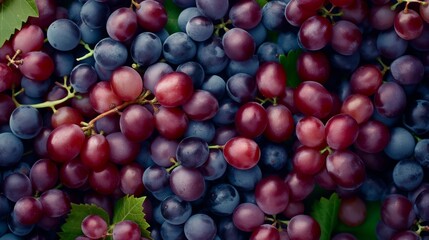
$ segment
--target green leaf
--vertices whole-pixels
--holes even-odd
[[[380,212],[381,202],[366,202],[366,211],[367,215],[365,221],[360,225],[355,227],[351,227],[346,225],[340,222],[335,229],[336,232],[347,232],[352,234],[358,239],[375,240],[377,239],[376,232],[376,226],[380,219]]]
[[[256,0],[260,7],[262,8],[268,1],[269,0]]]
[[[93,204],[77,204],[71,203],[71,210],[66,219],[66,221],[61,227],[62,232],[58,233],[60,240],[73,240],[77,237],[83,235],[81,228],[81,224],[84,218],[89,215],[98,215],[105,220],[108,225],[109,223],[109,216],[107,212],[103,209]]]
[[[33,17],[38,17],[38,10],[36,5],[35,0],[5,0],[0,6],[0,46],[2,46],[6,40],[10,38],[15,31],[21,29],[22,23],[27,21],[28,17],[32,16]]]
[[[178,17],[182,10],[181,8],[180,8],[171,1],[173,0],[165,0],[164,4],[165,10],[166,8],[168,20],[166,25],[165,28],[170,34],[181,31],[178,25]]]
[[[301,81],[298,76],[296,65],[297,65],[297,60],[300,54],[301,54],[301,50],[300,49],[296,49],[288,52],[287,56],[283,54],[279,55],[279,60],[286,72],[287,78],[287,86],[294,88],[298,86]]]
[[[333,193],[329,199],[323,197],[318,201],[314,202],[311,215],[319,224],[321,229],[321,236],[320,240],[331,240],[331,235],[338,221],[338,214],[340,203],[340,199],[336,193]]]
[[[143,211],[143,203],[146,197],[135,198],[134,196],[125,196],[117,201],[115,205],[114,210],[113,224],[126,220],[130,220],[136,222],[140,227],[142,232],[142,236],[149,238],[151,233],[148,231],[149,225],[144,218],[145,215]]]

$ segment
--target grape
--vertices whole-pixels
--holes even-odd
[[[141,235],[141,231],[139,225],[136,223],[130,220],[124,220],[119,222],[114,225],[112,234],[113,240],[129,240],[140,239]]]
[[[89,90],[98,80],[98,76],[96,71],[94,67],[89,64],[85,63],[83,63],[76,66],[71,70],[70,75],[70,82],[72,86],[77,92],[81,93],[85,93],[89,92]]]
[[[18,163],[23,155],[24,151],[24,146],[21,140],[13,134],[9,132],[3,132],[5,133],[0,133],[0,166],[5,167],[13,166],[14,165]]]
[[[189,121],[187,116],[181,108],[175,107],[171,107],[169,108],[161,106],[155,114],[154,116],[155,126],[160,135],[169,139],[177,139],[184,135],[189,127]]]
[[[136,12],[138,25],[144,29],[153,32],[157,32],[163,29],[167,22],[167,14],[166,10],[162,4],[156,1],[152,0],[147,0],[149,1],[144,1],[139,4],[139,7]]]
[[[12,133],[18,137],[22,139],[29,139],[33,138],[38,135],[41,130],[42,126],[42,117],[37,109],[30,106],[18,106],[12,113],[10,117],[9,123]]]
[[[279,63],[275,62],[266,62],[259,67],[256,73],[255,77],[259,92],[265,97],[270,98],[278,97],[285,91],[286,85],[286,73],[283,68]]]
[[[33,189],[40,192],[44,192],[50,189],[54,188],[57,183],[59,174],[58,168],[55,162],[49,159],[38,159],[33,165],[30,170],[29,177],[31,181]]]
[[[106,29],[109,36],[113,39],[117,41],[124,42],[129,40],[133,37],[137,30],[137,17],[136,13],[132,9],[123,7],[117,9],[109,15],[106,24]]]
[[[385,198],[382,204],[381,209],[381,221],[389,227],[398,230],[404,230],[409,228],[415,219],[415,215],[412,204],[407,198],[401,195],[397,194],[391,194]]]
[[[71,208],[69,196],[63,191],[56,189],[51,189],[44,192],[40,195],[39,201],[42,203],[44,216],[51,217],[51,218],[60,217],[65,215],[69,212]]]
[[[329,119],[325,125],[325,129],[326,141],[329,147],[336,150],[345,149],[353,144],[358,136],[359,130],[359,126],[354,118],[347,114],[337,114]]]
[[[123,133],[119,132],[115,132],[110,134],[106,136],[106,139],[109,144],[110,154],[110,162],[121,165],[125,165],[130,163],[134,161],[138,153],[140,148],[140,144],[138,142],[132,141],[126,137]]]
[[[198,62],[202,65],[207,75],[208,74],[217,74],[221,72],[228,64],[228,57],[225,53],[222,43],[222,38],[215,36],[204,42],[200,42],[198,45],[197,54],[197,58]]]
[[[185,28],[186,28],[186,32],[191,39],[197,42],[201,42],[206,40],[210,38],[213,32],[214,28],[213,22],[208,17],[202,16],[195,16],[188,21]]]
[[[259,23],[257,26],[251,29],[247,30],[251,35],[253,38],[255,42],[256,46],[258,46],[262,44],[265,40],[267,36],[268,32],[267,30],[262,23]]]
[[[222,239],[226,239],[228,238],[236,240],[243,240],[246,238],[245,237],[242,231],[241,231],[236,227],[235,226],[231,217],[223,217],[225,218],[221,218],[218,222],[217,229],[217,235]]]
[[[184,135],[184,137],[196,137],[200,138],[206,142],[208,143],[212,141],[215,135],[215,127],[212,121],[208,120],[204,121],[200,121],[190,120],[188,126]]]
[[[179,142],[175,140],[170,140],[164,137],[158,135],[153,141],[151,141],[150,147],[150,151],[151,157],[156,164],[163,167],[168,167],[172,165],[174,163],[170,160],[176,156],[176,150]]]
[[[185,240],[186,238],[183,231],[183,224],[177,225],[171,224],[166,221],[161,224],[160,234],[163,240],[164,239],[172,239]]]
[[[325,127],[322,121],[319,119],[315,117],[311,116],[307,116],[302,118],[297,122],[296,127],[296,135],[298,139],[302,144],[306,146],[315,148],[317,147],[321,147],[325,142]]]
[[[19,67],[20,72],[26,77],[33,80],[38,81],[43,81],[49,78],[49,77],[54,71],[54,63],[51,57],[45,53],[40,51],[32,51],[22,55],[22,63]]]
[[[203,14],[199,11],[197,7],[187,7],[189,8],[184,8],[180,13],[177,19],[178,21],[178,26],[181,31],[186,32],[186,26],[188,21],[193,18],[199,16],[203,16]],[[195,0],[194,3],[195,5]]]
[[[306,81],[300,83],[296,89],[293,96],[296,108],[301,112],[307,115],[311,115],[318,118],[326,118],[331,111],[333,107],[333,99],[331,95],[322,84],[312,81]]]
[[[250,1],[242,0],[232,5],[229,11],[229,19],[231,19],[232,23],[235,27],[241,28],[247,30],[256,27],[262,19],[262,12],[259,6],[256,1]]]
[[[297,173],[297,171],[292,171],[286,176],[285,180],[284,180],[289,191],[289,197],[290,201],[301,201],[307,197],[313,191],[315,186],[315,182],[312,177],[313,176],[307,175],[302,175]]]
[[[72,189],[76,189],[81,187],[88,183],[87,182],[89,174],[89,170],[82,162],[79,158],[76,158],[62,165],[60,170],[59,173],[59,177],[62,184],[67,187]]]
[[[214,117],[217,112],[219,107],[217,99],[210,93],[206,91],[202,90],[195,90],[187,102],[183,104],[182,108],[185,113],[191,120],[202,121],[208,120]]]
[[[120,128],[125,137],[133,141],[141,141],[145,140],[149,138],[153,132],[155,127],[155,122],[154,117],[150,111],[143,106],[137,105],[131,105],[124,110],[121,115],[120,120]],[[136,128],[135,126],[145,126],[141,128]]]
[[[162,52],[164,57],[169,63],[176,64],[180,64],[190,60],[196,55],[197,51],[197,47],[193,40],[185,33],[181,32],[177,32],[170,35],[164,42],[162,48]]]
[[[421,165],[417,161],[405,159],[398,162],[395,166],[393,170],[392,175],[393,181],[398,188],[403,189],[407,191],[411,191],[415,189],[422,183],[424,175],[423,169]]]
[[[266,109],[268,121],[267,125],[264,132],[264,136],[268,139],[274,142],[279,143],[287,140],[291,137],[293,133],[295,128],[292,114],[290,110],[285,106],[281,104],[273,105],[267,107]]]
[[[184,224],[192,214],[192,208],[190,203],[181,199],[178,196],[172,195],[162,201],[160,205],[161,211],[161,215],[164,217],[165,221],[171,224],[177,225]]]
[[[398,36],[394,29],[390,29],[382,32],[379,32],[377,38],[377,43],[376,41],[377,48],[382,56],[387,58],[390,59],[395,59],[404,54],[406,50],[408,45],[408,41],[405,40]]]
[[[148,66],[155,63],[160,57],[162,52],[162,43],[158,36],[153,33],[149,32],[144,32],[137,35],[134,39],[131,45],[130,51],[132,59],[138,64],[142,66]],[[153,90],[152,88],[148,90]]]
[[[243,137],[234,137],[227,142],[224,146],[224,156],[227,162],[232,166],[236,168],[245,170],[254,167],[258,162],[260,158],[261,152],[260,154],[260,149],[256,142],[251,139]]]
[[[93,107],[96,112],[101,113],[105,112],[116,106],[120,105],[122,101],[121,100],[114,92],[110,83],[108,82],[103,81],[101,82],[97,82],[90,90],[89,94],[91,106]]]
[[[280,235],[279,231],[275,226],[268,224],[263,224],[253,231],[251,236],[250,237],[251,240],[262,240],[267,239],[276,240],[280,240]]]
[[[68,19],[58,19],[49,25],[47,32],[47,39],[51,46],[58,50],[63,51],[69,51],[77,47],[81,39],[81,33],[78,25],[72,21]]]
[[[267,112],[261,104],[254,102],[249,102],[242,105],[238,110],[235,116],[235,124],[237,131],[241,136],[249,138],[254,138],[261,135],[265,130],[268,123],[268,119]]]
[[[240,202],[240,198],[239,193],[235,188],[235,187],[229,184],[223,183],[214,186],[209,190],[208,195],[209,197],[207,201],[207,206],[209,210],[213,213],[217,215],[224,216],[231,215]]]
[[[415,11],[411,9],[407,9],[406,11],[405,9],[396,14],[394,21],[394,28],[397,34],[402,38],[406,40],[409,40],[414,39],[421,35],[421,34],[423,30],[423,21],[419,14]]]
[[[36,81],[29,79],[25,77],[21,77],[21,86],[24,90],[26,96],[34,98],[40,98],[46,95],[49,90],[50,87],[52,82],[50,79],[48,79],[44,81]]]
[[[278,171],[282,169],[286,166],[288,159],[288,157],[286,149],[282,145],[273,143],[268,143],[261,146],[261,160],[262,166],[266,168],[271,170]]]
[[[237,73],[232,76],[227,80],[226,85],[226,91],[229,97],[233,100],[239,103],[243,103],[248,102],[255,98],[257,93],[257,86],[255,78],[248,74],[244,73]]]
[[[286,3],[285,2],[276,0],[277,1],[272,1],[268,2],[263,6],[262,11],[262,17],[261,21],[264,27],[268,30],[274,31],[275,30],[280,30],[286,27],[287,26],[285,16],[284,18],[284,13],[286,5]]]
[[[405,129],[401,127],[396,127],[392,129],[391,128],[390,134],[391,136],[389,142],[385,148],[384,151],[390,158],[397,160],[405,159],[406,158],[412,156],[416,144],[414,138],[410,132]]]
[[[217,230],[214,220],[209,216],[205,214],[199,213],[198,214],[192,215],[186,222],[184,226],[184,232],[187,239],[192,240],[210,240],[215,239],[215,237]]]
[[[26,53],[34,51],[39,51],[41,50],[43,46],[44,34],[41,28],[37,25],[36,25],[29,24],[22,27],[19,32],[16,33],[13,37],[11,41],[12,48],[16,51],[20,49],[21,53]],[[12,53],[9,55],[13,55]],[[31,39],[31,41],[28,40]]]
[[[128,52],[126,47],[121,43],[110,38],[104,38],[97,43],[94,49],[94,56],[95,62],[105,69],[109,70],[113,70],[123,65],[126,61],[128,56]],[[96,0],[90,0],[90,3]]]
[[[314,51],[319,50],[326,46],[331,39],[333,34],[333,28],[331,23],[326,18],[319,16],[312,16],[303,22],[298,33],[298,37],[301,44],[305,49]]]
[[[225,159],[221,150],[217,149],[210,149],[208,158],[205,162],[199,169],[202,174],[206,180],[213,180],[218,179],[223,176],[227,169],[227,164]]]
[[[256,186],[255,191],[256,203],[264,213],[269,214],[277,214],[283,211],[287,206],[289,202],[289,191],[286,185],[283,180],[279,176],[272,176],[266,177],[261,179]]]
[[[353,23],[345,20],[337,21],[332,28],[332,34],[331,45],[334,50],[339,53],[345,55],[351,55],[357,51],[360,46],[362,39],[362,34],[357,26]]]
[[[179,72],[174,72],[163,75],[159,81],[155,86],[154,93],[158,101],[162,106],[169,107],[176,107],[182,105],[188,101],[192,96],[194,91],[193,86],[192,80],[187,74]]]
[[[50,158],[58,162],[67,162],[79,155],[80,151],[86,137],[80,127],[74,124],[64,124],[54,129],[49,135],[47,142],[47,150]]]
[[[398,116],[402,114],[406,107],[406,95],[403,88],[399,84],[392,82],[384,82],[378,89],[374,97],[374,105],[378,112],[382,115],[386,117],[394,117]]]
[[[82,231],[84,235],[90,238],[96,239],[105,237],[107,233],[108,227],[106,221],[101,217],[97,215],[88,215],[82,220],[81,227]]]
[[[319,224],[316,220],[311,217],[307,215],[297,215],[290,219],[287,229],[288,234],[291,239],[301,239],[304,235],[306,239],[319,239],[321,234],[321,229]]]
[[[404,231],[396,233],[393,237],[392,240],[406,239],[415,240],[413,239],[418,240],[422,238],[415,232],[410,230],[406,230],[408,231]]]
[[[365,202],[360,198],[356,196],[351,197],[343,198],[342,197],[339,209],[338,217],[342,223],[352,227],[361,225],[365,220],[367,215]]]
[[[391,73],[395,81],[396,82],[402,85],[418,84],[423,78],[424,72],[424,67],[421,61],[417,57],[410,55],[404,55],[394,60],[391,64]]]
[[[185,73],[190,76],[193,82],[194,88],[200,88],[203,82],[205,77],[205,73],[203,67],[198,62],[190,61],[179,65],[176,70],[176,71]]]
[[[326,55],[321,52],[318,51],[314,52],[305,52],[299,55],[297,62],[297,70],[299,78],[303,81],[315,81],[323,84],[327,81],[330,76],[331,72],[331,68],[329,60]]]
[[[356,69],[353,73],[350,80],[350,87],[352,92],[362,94],[368,96],[372,95],[375,93],[382,83],[383,78],[382,74],[380,70],[377,66],[373,65],[363,65]]]
[[[214,1],[206,0],[196,0],[196,6],[201,13],[210,18],[214,20],[216,20],[220,19],[226,15],[229,8],[229,1],[225,0]]]
[[[247,31],[240,28],[233,28],[225,33],[222,39],[222,43],[225,53],[231,60],[240,61],[244,61],[250,59],[254,55],[255,49],[255,43],[251,35]]]
[[[43,208],[41,202],[37,199],[33,197],[29,196],[27,196],[20,198],[15,204],[13,210],[14,217],[16,221],[23,225],[29,225],[36,224],[41,218],[43,214]]]
[[[251,203],[240,203],[235,209],[232,216],[234,225],[241,231],[250,232],[252,231],[264,223],[265,216],[261,209],[256,205]]]
[[[376,120],[369,120],[366,122],[361,124],[359,128],[359,132],[357,138],[355,142],[355,146],[359,149],[365,152],[370,153],[375,153],[380,152],[386,147],[389,142],[390,138],[390,132],[387,126],[380,122]]]
[[[355,189],[360,186],[363,182],[365,178],[365,166],[362,160],[354,153],[349,150],[338,150],[327,156],[326,163],[326,167],[329,174],[337,184],[343,188],[350,189]]]
[[[255,165],[254,167],[247,169],[240,169],[233,167],[229,166],[227,170],[227,177],[230,183],[236,187],[240,189],[247,190],[254,190],[254,189],[256,185],[262,178],[262,172],[259,166]]]
[[[388,3],[383,5],[374,6],[374,7],[370,9],[369,20],[371,25],[374,29],[381,30],[387,30],[392,27],[393,27],[394,21],[396,14],[390,7]]]
[[[368,18],[369,12],[369,7],[367,2],[365,1],[352,1],[351,4],[350,4],[341,8],[342,14],[343,12],[342,17],[344,20],[348,20],[356,24],[360,24],[361,23],[366,19]]]
[[[322,155],[318,149],[313,148],[305,146],[302,146],[297,149],[292,159],[293,166],[295,171],[300,174],[307,175],[314,175],[321,171],[324,166],[326,157]]]
[[[120,178],[119,187],[122,192],[123,193],[127,195],[142,196],[144,190],[144,186],[142,182],[143,168],[137,163],[130,163],[121,168],[120,173]]]
[[[95,29],[90,27],[84,22],[82,21],[79,26],[81,34],[81,40],[88,44],[95,44],[99,41],[104,37],[105,37],[105,33],[103,28],[99,28]]]
[[[179,167],[174,168],[170,176],[170,185],[172,190],[177,196],[186,201],[193,201],[198,199],[203,196],[205,188],[205,183],[204,178],[200,172],[196,169],[188,168],[181,166],[177,166]]]
[[[104,27],[107,20],[110,14],[110,9],[108,5],[108,4],[94,0],[89,0],[84,3],[84,4],[81,9],[80,13],[80,17],[83,22],[91,28],[96,29]]]
[[[119,185],[119,178],[120,178],[118,169],[115,164],[108,162],[102,170],[95,172],[94,171],[89,174],[89,184],[93,190],[94,189],[97,192],[103,194],[112,194],[116,189]]]

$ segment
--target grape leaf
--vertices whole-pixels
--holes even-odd
[[[323,197],[318,201],[314,202],[312,209],[311,216],[319,223],[321,230],[321,235],[320,240],[331,240],[331,235],[338,222],[338,214],[340,203],[340,199],[336,193],[333,193],[329,199]]]
[[[5,0],[0,6],[0,46],[2,46],[5,41],[9,39],[14,32],[22,27],[22,23],[27,21],[28,17],[32,16],[33,17],[38,17],[38,10],[36,5],[35,0]]]
[[[288,52],[287,56],[283,54],[282,53],[279,57],[279,61],[283,66],[286,72],[287,78],[287,86],[290,87],[294,88],[298,86],[301,81],[300,80],[298,76],[296,65],[297,65],[297,60],[300,54],[301,54],[301,50],[300,49],[296,49]]]
[[[115,205],[114,210],[113,223],[117,223],[126,220],[130,220],[136,222],[140,227],[142,232],[142,236],[149,238],[151,233],[148,231],[149,225],[144,218],[145,215],[143,211],[143,203],[146,197],[135,198],[134,196],[125,196],[117,201]]]
[[[268,1],[269,0],[256,0],[260,7],[262,8]]]
[[[165,28],[170,34],[181,31],[178,25],[178,17],[182,10],[170,0],[165,0],[164,4],[165,10],[166,8],[168,20],[166,25]]]
[[[360,225],[355,227],[351,227],[346,225],[340,222],[335,229],[336,232],[347,232],[352,234],[358,239],[377,240],[376,229],[377,224],[380,220],[380,202],[366,202],[366,213],[367,213],[365,221]]]
[[[93,214],[94,215],[98,215],[105,220],[108,225],[109,223],[109,216],[107,212],[103,209],[93,204],[77,204],[71,203],[71,210],[66,219],[66,221],[61,227],[62,232],[58,233],[60,240],[73,240],[77,237],[83,235],[81,228],[81,224],[84,218],[89,215]]]

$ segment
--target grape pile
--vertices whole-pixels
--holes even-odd
[[[123,196],[147,196],[144,205],[145,220],[150,224],[150,237],[155,240],[211,240],[215,239],[290,240],[320,239],[326,229],[311,214],[310,198],[314,192],[337,193],[341,199],[337,218],[342,224],[352,227],[361,225],[367,217],[367,202],[381,202],[380,218],[374,230],[378,239],[429,239],[429,82],[429,0],[145,0],[141,1],[101,0],[36,0],[40,16],[30,18],[0,49],[0,239],[55,239],[74,204],[93,204],[105,210],[112,219],[114,203]],[[136,222],[127,219],[110,225],[102,216],[88,212],[80,224],[82,234],[75,239],[146,240]],[[331,232],[331,240],[358,239],[349,232]]]

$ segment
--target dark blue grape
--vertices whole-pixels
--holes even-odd
[[[262,172],[259,166],[257,165],[249,169],[245,170],[243,170],[237,169],[233,167],[228,167],[227,172],[227,177],[230,183],[236,187],[240,189],[247,190],[254,190],[254,189],[256,185],[262,178]]]
[[[261,23],[260,23],[255,27],[253,28],[248,30],[249,33],[253,38],[256,46],[258,46],[264,42],[268,34],[268,32],[264,25]]]
[[[402,160],[398,162],[395,166],[393,170],[392,177],[393,175],[393,180],[396,186],[403,190],[411,191],[418,187],[422,183],[424,175],[423,169],[421,165],[417,161],[413,160],[405,159],[407,160]]]
[[[5,235],[8,231],[8,226],[6,218],[2,217],[0,220],[0,236],[1,236]]]
[[[212,120],[215,124],[220,125],[228,125],[234,123],[235,119],[235,115],[238,110],[240,106],[237,102],[229,98],[225,98],[219,103],[219,107],[218,111]]]
[[[217,228],[213,219],[209,216],[205,214],[199,213],[198,214],[192,215],[185,224],[184,227],[184,231],[185,235],[188,240],[211,240],[215,238],[217,230]]]
[[[226,171],[228,165],[224,157],[223,152],[219,149],[210,149],[209,156],[207,160],[199,169],[202,174],[206,180],[214,180],[218,179],[222,177]]]
[[[423,140],[418,141],[415,147],[414,152],[414,156],[417,161],[418,161],[420,165],[426,168],[429,168],[429,139],[421,139]]]
[[[18,107],[12,112],[9,123],[12,133],[18,137],[24,139],[30,139],[36,137],[43,127],[43,123],[42,116],[38,110],[34,107],[28,106],[23,105]]]
[[[359,188],[359,190],[363,199],[367,201],[380,201],[387,186],[386,182],[379,176],[372,174],[367,174],[367,177]]]
[[[371,35],[363,35],[363,37],[361,45],[359,50],[361,55],[362,59],[367,61],[374,60],[380,55],[380,53],[377,47],[377,36]]]
[[[9,215],[12,210],[12,208],[11,204],[10,204],[8,199],[2,194],[0,194],[0,219],[4,219],[5,217]]]
[[[192,214],[192,207],[190,203],[179,198],[179,197],[175,195],[171,195],[162,201],[160,207],[161,213],[164,218],[167,222],[171,224],[178,225],[185,223]]]
[[[15,235],[12,233],[6,233],[6,234],[0,237],[0,240],[22,240],[24,239],[20,237]]]
[[[47,39],[51,46],[58,50],[63,51],[68,51],[73,49],[77,47],[81,39],[81,33],[79,27],[72,21],[68,19],[59,19],[51,23],[47,31]]]
[[[192,18],[187,22],[186,27],[186,32],[190,38],[191,38],[195,41],[200,42],[204,41],[210,38],[213,33],[214,27],[213,22],[208,17],[202,16],[197,16]]]
[[[201,139],[208,143],[212,141],[214,137],[215,133],[215,128],[214,124],[210,121],[197,121],[191,120],[188,122],[188,126],[184,135],[184,137],[196,137]]]
[[[271,1],[267,3],[266,3],[262,9],[262,19],[261,21],[265,27],[269,30],[282,30],[287,26],[287,22],[285,17],[284,14],[286,6],[286,3],[281,1]]]
[[[160,230],[160,234],[161,234],[163,240],[186,240],[186,238],[183,231],[183,224],[181,225],[176,225],[166,222],[164,222],[161,226]]]
[[[180,64],[177,68],[176,71],[186,73],[192,79],[194,88],[198,90],[201,86],[203,82],[205,77],[205,73],[203,67],[197,62],[191,61]]]
[[[11,201],[14,202],[18,201],[21,197],[27,196],[31,196],[32,192],[32,186],[29,177],[21,173],[13,173],[3,178],[5,179],[4,180],[3,185],[3,192],[6,197]]]
[[[268,144],[264,144],[261,148],[261,158],[260,160],[263,166],[270,170],[278,171],[282,169],[286,166],[288,159],[287,151],[283,145],[271,143],[266,143]]]
[[[138,35],[132,42],[130,51],[132,59],[138,64],[142,66],[148,66],[156,62],[160,58],[162,51],[162,45],[161,41],[157,35],[153,33],[149,32],[143,32]]]
[[[160,204],[156,206],[155,206],[153,210],[153,217],[156,223],[158,223],[160,225],[164,223],[165,221],[165,220],[161,213],[161,208]],[[162,198],[161,202],[163,200]]]
[[[228,65],[226,70],[229,77],[230,77],[239,73],[249,74],[247,75],[255,76],[256,73],[259,67],[260,63],[257,55],[254,55],[253,57],[248,60],[244,61],[235,61],[231,60]]]
[[[359,52],[356,52],[351,55],[343,55],[338,53],[332,52],[330,55],[330,59],[333,67],[337,68],[338,69],[350,72],[354,71],[359,65],[360,63],[360,56]]]
[[[182,8],[188,8],[196,6],[195,0],[173,0],[174,3],[178,6]]]
[[[181,31],[186,32],[186,26],[189,20],[197,16],[203,16],[203,14],[195,7],[191,7],[187,8],[184,8],[180,13],[177,20],[178,20],[178,26]]]
[[[405,129],[401,127],[396,127],[392,129],[391,130],[390,134],[391,134],[390,140],[387,146],[385,147],[384,152],[391,158],[397,160],[401,160],[412,156],[414,151],[415,145],[416,144],[414,138],[410,132]]]
[[[201,86],[201,89],[210,92],[217,100],[218,98],[218,101],[222,99],[225,93],[226,82],[225,81],[223,78],[217,75],[210,75],[212,76],[206,77]]]
[[[8,219],[8,225],[9,229],[14,235],[23,237],[27,235],[34,229],[35,225],[24,225],[17,221],[15,217],[13,211],[12,213]]]
[[[414,204],[414,208],[416,213],[420,216],[421,220],[425,221],[429,221],[429,190],[426,189],[421,192],[420,193],[417,197]]]
[[[377,37],[377,48],[382,56],[389,59],[395,59],[404,54],[408,46],[408,41],[405,40],[399,37],[396,33],[394,29],[391,29],[391,30],[380,32]]]
[[[235,227],[231,217],[225,217],[218,221],[218,226],[217,224],[218,229],[217,233],[221,239],[236,240],[243,240],[248,239],[244,232]]]
[[[165,59],[169,62],[173,64],[180,64],[190,60],[195,56],[197,51],[197,47],[194,42],[186,33],[181,32],[177,32],[170,35],[165,41],[163,45],[163,54]]]
[[[80,14],[81,20],[91,28],[95,29],[105,27],[108,18],[110,14],[110,9],[108,5],[108,4],[101,2],[93,0],[88,0],[82,7]]]
[[[282,48],[277,44],[272,42],[264,42],[258,47],[257,51],[257,55],[261,63],[262,62],[279,62],[279,56],[283,54],[284,54],[284,52]]]
[[[83,20],[81,20],[80,13],[83,5],[84,4],[79,1],[71,1],[67,8],[68,12],[68,18],[77,24],[81,24],[79,23]]]
[[[110,80],[112,73],[113,75],[113,70],[109,70],[104,68],[98,64],[97,63],[93,65],[97,73],[99,79],[103,81],[107,81]]]
[[[208,74],[217,74],[221,72],[227,66],[229,59],[225,53],[222,45],[222,41],[220,37],[214,36],[212,38],[204,42],[198,43],[197,56],[198,62],[202,65],[207,75]]]
[[[157,192],[162,190],[169,186],[169,174],[166,170],[165,168],[155,165],[154,165],[145,169],[142,179],[142,181],[146,189],[151,192]]]
[[[74,66],[75,60],[75,58],[72,53],[68,52],[56,51],[52,54],[52,59],[54,62],[55,67],[54,74],[55,76],[60,77],[66,76],[69,75]]]
[[[248,102],[252,100],[256,97],[257,93],[257,87],[255,78],[248,74],[242,73],[237,73],[229,78],[227,81],[226,85],[226,89],[229,97],[233,100],[239,103],[244,103]]]
[[[231,185],[226,183],[222,183],[214,186],[209,190],[208,195],[207,206],[209,210],[213,213],[217,215],[224,216],[231,215],[236,207],[240,202],[240,197],[238,191]]]
[[[70,81],[71,85],[76,91],[77,92],[81,93],[85,93],[89,92],[89,90],[98,80],[98,76],[96,71],[94,67],[91,65],[84,63],[83,63],[74,67],[70,74]]]
[[[429,101],[420,99],[420,100],[413,101],[409,104],[408,105],[404,113],[403,122],[403,123],[409,130],[418,135],[422,135],[428,133],[429,131]]]
[[[203,165],[205,161],[207,161],[209,154],[209,150],[207,142],[200,138],[196,137],[188,137],[181,140],[177,148],[176,155],[176,160],[180,162],[182,166],[189,168],[195,168],[199,167]]]
[[[80,27],[81,37],[82,41],[83,41],[88,44],[95,44],[106,36],[104,29],[100,28],[95,29],[90,27],[84,22],[83,22],[78,26]]]
[[[152,192],[152,194],[157,200],[161,201],[168,197],[169,196],[173,195],[174,194],[169,186],[167,187],[166,187],[156,192]]]
[[[282,48],[285,53],[288,53],[289,51],[299,49],[298,41],[298,37],[296,33],[291,31],[286,31],[288,32],[283,32],[279,33],[277,40],[277,44]]]
[[[113,70],[120,66],[124,65],[126,61],[128,56],[128,52],[126,47],[121,43],[110,38],[104,38],[97,43],[94,49],[94,58],[97,64],[104,68],[108,70]]]
[[[36,81],[29,79],[25,77],[21,77],[21,86],[24,90],[24,94],[32,98],[41,98],[46,95],[50,88],[52,83],[51,79],[49,79],[42,81]]]

